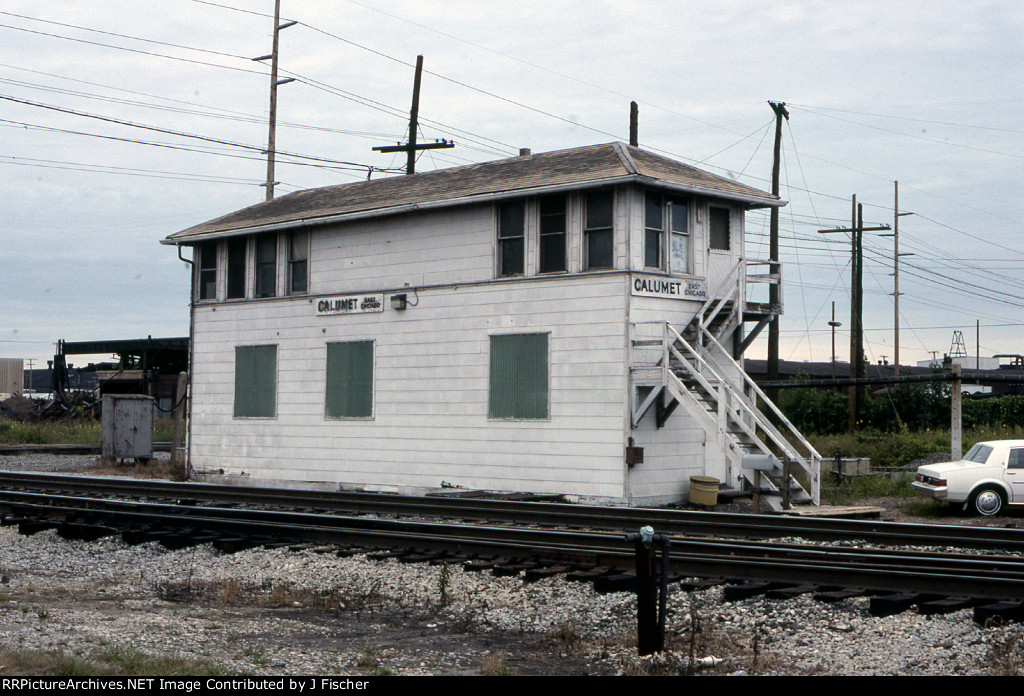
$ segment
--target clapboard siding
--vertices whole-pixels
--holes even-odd
[[[623,498],[624,480],[622,452],[627,376],[623,352],[626,326],[624,280],[618,273],[565,277],[558,281],[521,279],[419,290],[417,305],[404,311],[318,317],[309,298],[283,298],[196,307],[194,330],[196,357],[192,459],[197,468],[222,468],[231,473],[244,472],[256,478],[299,478],[373,487],[438,487],[443,480],[462,486],[553,492]],[[541,420],[496,420],[488,418],[490,334],[533,333],[549,333],[548,417]],[[373,416],[369,419],[330,419],[325,417],[326,344],[351,340],[374,341]],[[277,344],[277,415],[269,419],[233,418],[234,346]]]

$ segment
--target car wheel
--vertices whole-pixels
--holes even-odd
[[[1006,503],[1004,493],[994,486],[988,486],[979,489],[971,494],[970,509],[979,515],[991,516],[999,514]]]

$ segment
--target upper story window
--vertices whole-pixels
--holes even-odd
[[[713,207],[709,207],[709,243],[710,249],[715,250],[726,251],[730,250],[730,212],[728,208]]]
[[[670,218],[671,244],[671,270],[675,273],[690,273],[690,237],[688,228],[689,214],[689,208],[686,200],[675,200],[668,201],[668,210]]]
[[[308,290],[308,271],[309,237],[308,231],[302,231],[289,234],[288,275],[288,294],[305,294]]]
[[[610,268],[614,267],[613,220],[613,191],[609,190],[587,192],[585,196],[584,247],[584,270]]]
[[[498,212],[498,267],[500,276],[523,275],[525,266],[525,200],[516,200],[505,202],[500,204]]]
[[[227,299],[233,299],[246,298],[246,274],[248,241],[246,237],[234,237],[227,240]]]
[[[663,255],[665,219],[662,195],[648,191],[645,196],[644,217],[645,232],[644,243],[644,266],[648,268],[664,269]]]
[[[665,197],[655,192],[647,192],[645,196],[645,210],[644,267],[666,270],[666,263],[672,273],[689,273],[690,241],[688,226],[688,204],[686,200]]]
[[[199,243],[196,247],[196,254],[198,258],[196,264],[196,281],[197,287],[196,296],[198,300],[208,300],[217,299],[217,241]]]
[[[552,195],[539,198],[540,243],[539,273],[545,273],[563,271],[567,270],[566,259],[566,197],[562,195]]]
[[[270,233],[257,236],[255,244],[255,281],[254,296],[258,298],[265,297],[274,297],[276,293],[276,276],[277,238],[276,234]]]

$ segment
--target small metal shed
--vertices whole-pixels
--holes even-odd
[[[153,427],[155,403],[152,397],[144,395],[128,394],[105,394],[102,401],[102,438],[101,457],[106,460],[132,458],[138,461],[151,459],[153,455]]]

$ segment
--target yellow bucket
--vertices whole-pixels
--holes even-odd
[[[718,496],[719,482],[716,478],[705,476],[692,476],[690,479],[689,502],[695,504],[710,506],[716,505]]]

